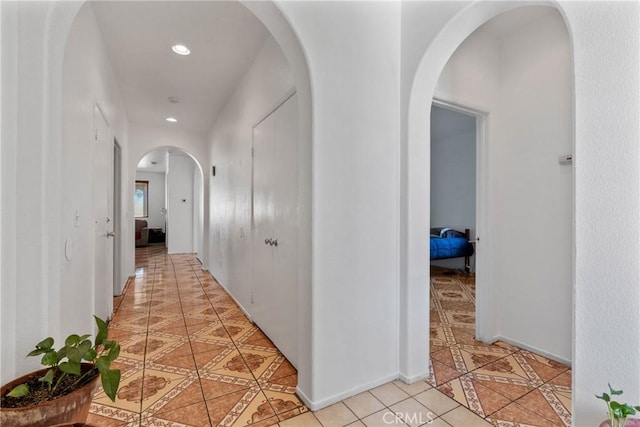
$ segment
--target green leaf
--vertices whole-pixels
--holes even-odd
[[[46,383],[50,385],[53,383],[54,377],[54,373],[55,375],[54,369],[51,369],[47,371],[47,372],[44,376],[38,379],[38,381]]]
[[[103,343],[103,345],[106,350],[110,350],[116,343],[115,341],[105,340]]]
[[[106,323],[101,319],[94,315],[95,320],[98,327],[98,333],[95,338],[95,342],[96,346],[102,344],[106,339],[108,335],[108,329]]]
[[[27,357],[32,356],[36,356],[44,353],[48,350],[44,349],[34,349],[36,350],[32,350],[27,356]]]
[[[640,411],[640,406],[634,406],[634,410],[635,409],[638,411]]]
[[[65,345],[68,346],[73,346],[79,343],[80,342],[80,338],[79,335],[75,334],[71,334],[73,335],[68,336],[66,340],[65,341]]]
[[[80,363],[74,360],[69,360],[68,362],[64,362],[59,365],[60,370],[65,373],[69,374],[76,375],[76,376],[81,374],[81,367]]]
[[[50,337],[48,337],[36,345],[36,348],[44,349],[47,350],[52,348],[54,343],[54,339]]]
[[[610,391],[611,395],[620,395],[624,392],[621,390],[617,390],[617,391],[612,388],[610,384],[608,384]]]
[[[8,396],[16,398],[22,397],[26,395],[30,392],[29,388],[27,384],[22,384],[13,388],[7,395]]]
[[[58,355],[58,359],[60,360],[67,356],[69,348],[70,347],[64,347],[60,348],[57,353]]]
[[[594,395],[599,399],[606,401],[604,402],[608,402],[610,401],[610,397],[607,393],[603,393],[602,396]]]
[[[59,361],[59,357],[57,352],[53,350],[48,350],[42,358],[41,363],[42,365],[47,366],[52,366],[56,365]]]
[[[88,361],[92,361],[96,358],[97,354],[96,350],[92,348],[91,348],[83,355],[82,359]]]
[[[68,347],[67,353],[67,357],[69,361],[73,361],[78,363],[79,364],[80,363],[82,359],[83,353],[80,352],[78,348],[72,347]]]
[[[90,337],[92,335],[90,334],[87,334],[83,335],[79,337],[79,341],[83,341]]]
[[[110,361],[114,361],[118,356],[120,352],[120,345],[117,343],[116,342],[112,348],[111,347],[107,356],[109,360]]]
[[[82,355],[84,355],[90,348],[91,350],[92,345],[91,341],[87,340],[83,340],[78,347],[77,351]]]
[[[120,370],[107,370],[101,374],[101,380],[104,391],[107,396],[113,401],[115,401],[115,397],[119,386],[121,375]]]
[[[105,374],[104,373],[109,371],[111,361],[109,360],[107,356],[102,356],[97,359],[96,360],[96,366],[101,374]]]

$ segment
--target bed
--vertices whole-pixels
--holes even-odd
[[[432,228],[430,239],[430,260],[438,260],[464,257],[465,261],[464,267],[466,272],[470,272],[471,267],[470,262],[470,258],[474,253],[474,248],[470,241],[470,230],[467,229],[463,232],[450,228],[447,227],[443,228]]]

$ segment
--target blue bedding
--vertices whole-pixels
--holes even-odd
[[[469,243],[464,234],[450,229],[440,229],[438,234],[431,234],[430,239],[430,259],[434,260],[469,256],[473,255],[474,251],[473,245]]]

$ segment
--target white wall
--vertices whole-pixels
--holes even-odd
[[[194,182],[193,178],[195,165],[194,161],[188,155],[169,154],[169,164],[167,172],[167,246],[169,254],[184,253],[191,253],[195,251],[193,238],[194,228]]]
[[[148,181],[148,216],[147,220],[149,228],[161,228],[165,232],[165,215],[161,213],[161,208],[166,208],[165,193],[165,183],[166,177],[164,172],[136,172],[136,180]]]
[[[400,36],[400,3],[371,2],[284,2],[279,5],[289,18],[305,49],[311,72],[314,100],[313,189],[313,337],[314,403],[322,406],[398,376],[398,224]]]
[[[61,296],[62,334],[77,333],[78,323],[87,322],[86,331],[93,331],[92,305],[81,309],[78,301],[90,300],[93,296],[90,284],[94,281],[94,256],[93,247],[95,237],[92,208],[93,181],[92,176],[93,163],[87,159],[93,159],[94,104],[98,104],[110,127],[109,140],[116,138],[120,144],[125,162],[129,147],[127,130],[128,126],[123,102],[99,32],[91,4],[86,4],[79,12],[68,39],[64,60],[62,127],[63,144],[62,149],[62,214],[61,229],[64,239],[69,241],[72,247],[72,260],[63,263]],[[122,232],[125,236],[134,235],[129,225],[132,220],[132,200],[123,195]],[[122,287],[126,281],[128,265],[124,265],[120,282]],[[122,181],[127,182],[127,167],[124,167]],[[78,225],[74,225],[76,212],[78,216]],[[128,240],[122,239],[124,245]]]
[[[431,227],[449,227],[462,231],[469,227],[471,239],[476,237],[476,142],[475,117],[439,107],[433,105],[431,112]],[[459,269],[464,267],[464,258],[432,261],[430,264],[449,268]],[[471,262],[473,268],[474,261],[472,257]]]
[[[2,275],[2,366],[0,370],[3,383],[38,366],[38,359],[24,357],[37,341],[50,334],[58,341],[70,333],[90,333],[94,332],[93,309],[93,254],[92,187],[93,107],[98,102],[109,122],[113,137],[117,138],[125,155],[128,149],[127,124],[121,99],[90,4],[82,8],[71,26],[78,4],[66,4],[54,11],[54,3],[23,5],[2,2],[2,47],[3,63],[11,62],[14,66],[2,70],[3,101],[2,142],[3,254],[12,254],[4,259]],[[131,201],[123,196],[123,218],[130,218]],[[66,261],[64,255],[65,240],[71,248],[72,261]],[[49,19],[58,19],[61,26],[52,29],[46,24]],[[120,278],[123,283],[130,267],[125,263]],[[56,79],[49,73],[52,68],[60,71]],[[131,229],[125,224],[122,232],[131,234]],[[125,170],[122,181],[129,179]]]
[[[192,197],[194,202],[193,213],[193,234],[194,250],[201,263],[203,263],[203,226],[204,222],[203,201],[203,179],[201,171],[198,167],[194,167],[193,172],[193,195]]]
[[[210,262],[210,271],[230,292],[242,306],[249,307],[252,287],[251,266],[251,202],[252,168],[251,152],[253,127],[277,106],[278,101],[283,101],[285,94],[294,87],[292,75],[286,59],[279,47],[272,37],[268,37],[263,47],[231,97],[216,119],[210,136],[211,164],[216,166],[216,177],[209,175],[211,192],[211,214],[212,247]]]

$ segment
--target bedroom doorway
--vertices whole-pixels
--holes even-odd
[[[486,111],[476,132],[479,141],[476,162],[476,238],[475,275],[458,272],[461,264],[458,259],[453,275],[431,270],[429,285],[430,317],[430,361],[429,382],[440,391],[489,421],[543,425],[571,425],[571,308],[574,235],[572,154],[574,150],[571,94],[573,85],[571,46],[563,18],[555,8],[531,5],[505,12],[473,31],[452,53],[439,76],[429,102],[436,95],[428,128],[437,131],[437,107],[456,108],[463,104]],[[436,135],[429,136],[430,155],[431,174],[429,215],[433,217],[429,226],[467,228],[464,224],[436,224],[438,203],[452,203],[455,187],[446,189],[444,202],[437,201],[439,181],[459,182],[464,166],[455,161],[443,166]],[[535,399],[545,409],[534,412],[526,409]],[[448,212],[444,219],[453,223],[454,213]],[[445,176],[438,178],[438,169],[445,169]],[[515,408],[523,410],[514,417]]]

